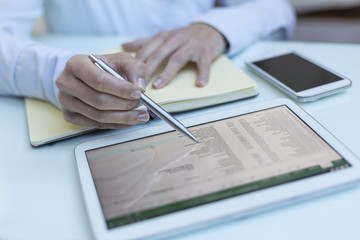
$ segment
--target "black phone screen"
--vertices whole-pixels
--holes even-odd
[[[342,79],[341,77],[336,75],[317,65],[303,58],[298,55],[293,53],[287,54],[271,58],[254,62],[254,66],[255,65],[275,78],[296,92],[298,92],[319,86],[329,83],[337,81]]]

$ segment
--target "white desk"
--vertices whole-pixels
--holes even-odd
[[[116,133],[116,131],[98,132],[60,142],[53,145],[34,149],[29,144],[23,99],[0,97],[0,107],[2,114],[0,121],[1,130],[0,139],[0,239],[91,239],[92,236],[86,213],[79,183],[73,150],[76,145],[90,139]],[[354,187],[325,196],[297,203],[238,220],[225,222],[219,225],[178,236],[178,239],[326,239],[359,239],[360,207],[360,187]],[[281,49],[294,49],[332,68],[353,80],[353,87],[344,93],[322,99],[316,102],[299,104],[351,149],[356,155],[360,156],[359,138],[360,134],[360,69],[359,65],[360,45],[315,44],[287,42],[262,42],[256,44],[232,59],[239,67],[244,68],[244,59],[250,56]],[[74,49],[80,46],[98,52],[110,49],[120,42],[120,38],[108,37],[100,38],[58,37],[40,38],[44,43],[55,46],[62,46],[69,49]],[[245,70],[257,83],[261,94],[255,98],[224,105],[180,115],[179,119],[206,112],[224,109],[286,96],[260,78]]]

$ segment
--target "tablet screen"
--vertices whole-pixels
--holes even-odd
[[[351,166],[331,146],[320,137],[286,106],[284,105],[195,126],[188,129],[198,138],[199,143],[195,143],[179,133],[174,131],[86,151],[86,155],[108,229],[125,225],[235,196],[316,175],[342,169]]]

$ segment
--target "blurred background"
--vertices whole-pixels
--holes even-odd
[[[297,27],[292,40],[305,41],[337,42],[346,43],[360,43],[360,0],[287,0],[293,4],[296,10],[298,17]]]
[[[294,6],[298,16],[297,28],[293,37],[291,40],[298,41],[313,41],[330,42],[353,43],[360,43],[360,0],[287,0]],[[33,33],[46,33],[47,30],[45,25],[43,19],[39,19],[36,24]]]

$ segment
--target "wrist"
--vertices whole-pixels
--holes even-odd
[[[194,23],[191,25],[198,26],[199,26],[204,29],[208,32],[207,40],[208,40],[212,43],[210,44],[219,50],[216,52],[222,53],[226,52],[229,48],[229,42],[223,34],[218,30],[214,27],[206,23],[198,22]]]

